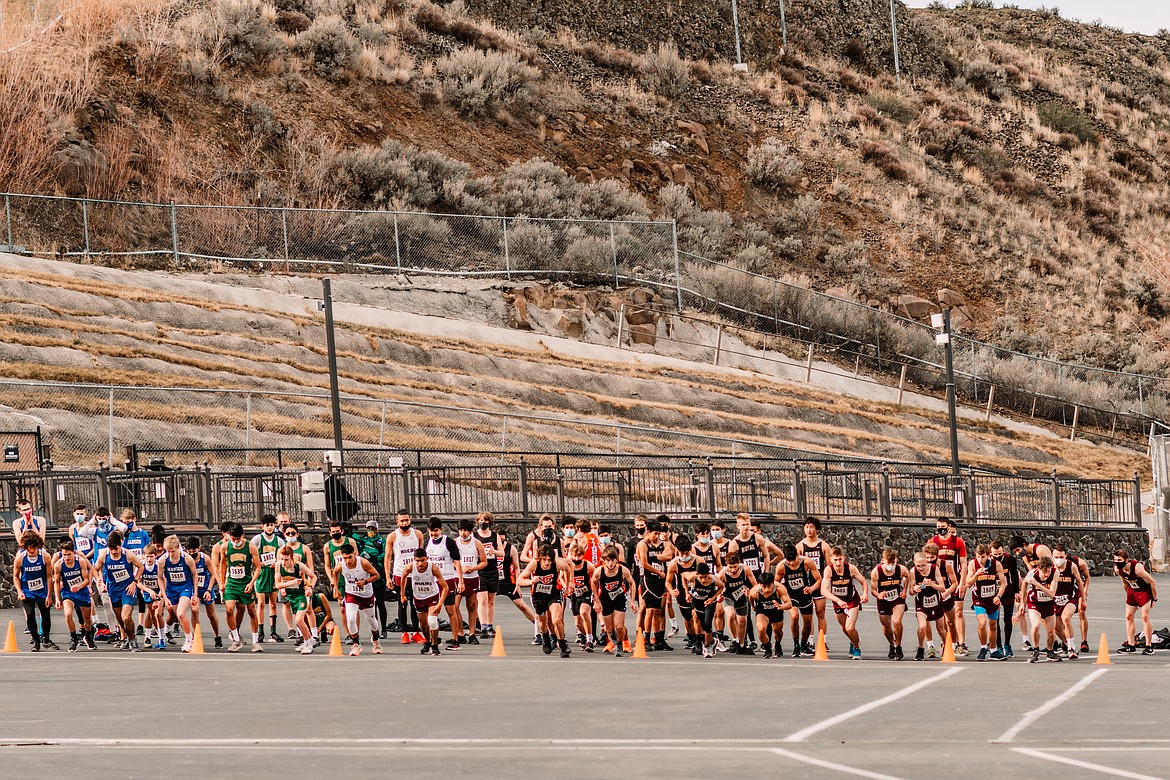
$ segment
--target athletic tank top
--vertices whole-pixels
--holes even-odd
[[[89,534],[83,533],[75,526],[70,527],[70,536],[74,544],[77,554],[86,557],[90,557],[94,549],[94,540]]]
[[[805,601],[813,594],[806,594],[804,589],[812,585],[815,580],[804,565],[804,560],[798,556],[795,569],[791,568],[787,560],[782,564],[781,569],[783,583],[791,597],[797,601]]]
[[[196,582],[196,586],[199,592],[205,592],[210,586],[209,572],[206,554],[201,551],[195,556],[193,556],[195,562]]]
[[[163,575],[167,587],[173,591],[184,586],[190,584],[190,571],[187,566],[184,558],[181,554],[177,562],[172,561],[168,553],[162,560]]]
[[[414,599],[420,601],[436,596],[440,591],[436,575],[433,566],[428,566],[426,570],[420,572],[416,566],[412,564],[407,575],[411,582]]]
[[[326,609],[325,605],[326,603],[324,595],[320,593],[314,593],[312,607],[318,629],[322,627],[327,617]]]
[[[1054,601],[1054,597],[1050,596],[1039,588],[1032,585],[1029,589],[1029,598],[1035,603],[1046,603]],[[1051,588],[1056,575],[1055,569],[1051,570],[1047,577],[1042,576],[1037,568],[1033,577],[1034,581]]]
[[[159,568],[157,560],[153,565],[143,564],[141,576],[141,587],[156,591],[159,589]]]
[[[665,544],[660,542],[656,545],[646,544],[647,557],[647,568],[643,570],[643,576],[649,580],[663,580],[665,577],[665,563],[656,558],[665,548]]]
[[[284,544],[284,540],[274,534],[271,538],[261,533],[256,535],[251,539],[252,543],[257,549],[261,567],[265,569],[274,569],[277,563],[278,550]]]
[[[489,531],[486,536],[482,535],[478,529],[473,532],[473,538],[481,543],[484,547],[488,560],[487,565],[483,571],[490,578],[490,571],[493,566],[493,551],[495,554],[494,565],[497,578],[502,578],[504,564],[499,547],[499,536],[497,532]]]
[[[355,566],[351,568],[346,565],[344,558],[341,559],[340,570],[341,577],[345,580],[345,594],[361,598],[367,598],[373,596],[373,584],[369,581],[360,586],[356,584],[359,580],[364,580],[369,576],[361,565],[362,558],[358,557],[355,560]]]
[[[125,532],[122,548],[126,551],[134,553],[141,558],[145,547],[151,543],[149,532],[138,528]]]
[[[227,584],[237,583],[242,588],[251,580],[253,561],[249,544],[242,541],[238,546],[230,540],[225,544],[224,557],[227,564]]]
[[[1127,592],[1132,593],[1136,592],[1153,593],[1149,583],[1137,576],[1136,567],[1139,562],[1135,559],[1130,559],[1122,569],[1117,572],[1120,577]]]
[[[889,603],[897,603],[901,601],[902,575],[904,570],[901,564],[896,564],[893,572],[888,574],[881,563],[874,568],[877,574],[877,588],[875,596],[878,601]]]
[[[843,572],[839,574],[830,567],[828,574],[831,594],[849,604],[853,604],[859,600],[854,581],[849,568],[849,564],[845,563]]]
[[[428,559],[433,563],[437,564],[444,579],[449,580],[455,579],[456,574],[448,536],[443,535],[434,540],[428,537],[425,547]]]
[[[303,543],[298,542],[294,544],[290,543],[286,544],[293,548],[293,560],[297,563],[307,564],[308,556],[307,550]]]
[[[747,541],[736,536],[735,540],[742,564],[754,573],[761,569],[762,564],[757,537],[754,533]]]
[[[107,551],[102,570],[108,593],[116,594],[123,594],[132,581],[132,574],[133,570],[125,551],[119,548],[119,555],[116,559],[109,550]]]
[[[90,596],[90,590],[88,586],[79,590],[74,590],[85,580],[80,557],[75,556],[74,564],[70,567],[62,558],[60,574],[63,585],[61,592],[62,598],[68,598],[88,600]]]
[[[815,545],[810,546],[803,539],[799,545],[798,552],[805,557],[811,559],[819,572],[823,572],[827,564],[822,555],[822,544],[819,539]]]
[[[49,579],[44,551],[40,550],[35,558],[26,555],[22,564],[20,580],[22,595],[26,598],[40,597],[47,598],[48,594],[48,585]]]
[[[475,539],[471,538],[464,540],[460,537],[454,537],[459,551],[461,564],[463,568],[463,579],[471,581],[478,581],[480,575],[480,571],[468,571],[479,564],[479,555]]]
[[[1077,595],[1078,590],[1073,571],[1074,564],[1070,561],[1066,561],[1063,571],[1057,570],[1056,601],[1062,605],[1068,603],[1069,600]]]
[[[713,545],[708,545],[707,549],[703,550],[697,545],[692,545],[692,552],[697,562],[705,562],[713,574],[716,570],[716,552]]]
[[[708,584],[700,583],[697,577],[691,581],[690,598],[697,608],[702,608],[706,606],[705,602],[714,597],[718,590],[718,587],[713,578]]]
[[[615,572],[611,575],[603,565],[599,579],[599,589],[602,599],[610,603],[614,602],[623,597],[626,591],[625,586],[623,567],[619,564]]]
[[[724,598],[731,601],[738,602],[744,599],[747,589],[748,584],[746,571],[742,566],[738,575],[732,575],[726,567],[724,570]]]
[[[293,586],[288,586],[284,588],[285,597],[303,598],[305,593],[303,580],[300,584]],[[279,579],[300,579],[301,575],[299,569],[295,567],[291,570],[286,569],[283,565],[279,567]]]
[[[589,581],[587,563],[584,559],[573,565],[573,576],[572,595],[577,598],[581,598],[591,593]]]
[[[500,555],[499,562],[500,580],[506,586],[514,586],[515,582],[515,569],[513,561],[513,555],[514,547],[510,542],[506,542],[503,546]]]
[[[972,602],[973,606],[979,606],[985,609],[994,610],[994,600],[999,591],[998,580],[994,567],[989,571],[986,565],[977,567],[974,580],[971,586]],[[995,564],[990,558],[989,563]]]
[[[95,529],[93,535],[93,545],[91,557],[91,561],[96,561],[97,556],[100,551],[108,548],[108,537],[116,528],[111,522],[104,531],[100,525],[95,525]]]
[[[406,536],[396,529],[393,536],[392,547],[394,553],[392,574],[400,578],[407,567],[412,564],[414,551],[418,548],[419,544],[417,535],[412,528]]]
[[[557,568],[555,562],[548,568],[543,568],[538,561],[532,576],[532,594],[534,598],[553,599],[559,598],[561,594]]]
[[[924,587],[915,596],[915,605],[917,610],[932,610],[941,606],[941,594],[932,584]],[[926,579],[934,581],[939,578],[938,565],[932,564],[924,578],[915,567],[912,571],[912,577],[916,586]]]
[[[939,548],[938,555],[939,560],[950,562],[957,570],[960,564],[959,557],[960,547],[966,548],[956,534],[951,534],[947,540],[944,540],[937,534],[931,538],[930,543],[935,544]]]
[[[782,602],[777,591],[774,586],[770,595],[761,590],[758,594],[755,601],[755,607],[757,612],[775,612],[780,611]]]
[[[689,573],[694,571],[697,565],[697,560],[692,554],[689,560],[684,562],[681,558],[675,558],[675,576],[672,585],[680,591],[680,600],[683,602],[689,602],[689,596],[686,590],[683,586],[684,580],[684,574]]]

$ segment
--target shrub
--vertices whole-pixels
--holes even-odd
[[[650,210],[648,203],[640,194],[630,191],[621,182],[611,179],[604,179],[594,183],[586,184],[580,191],[580,212],[583,217],[607,220],[644,220],[649,218]]]
[[[346,78],[357,70],[362,49],[361,45],[350,32],[342,18],[335,15],[317,17],[307,30],[297,35],[294,46],[296,50],[309,58],[311,68],[317,75],[334,81]]]
[[[513,268],[519,270],[540,270],[549,268],[553,257],[556,241],[553,231],[549,227],[531,222],[525,219],[518,219],[510,222],[508,226],[508,244],[510,261]]]
[[[1083,143],[1093,142],[1097,139],[1097,134],[1090,119],[1076,110],[1057,102],[1048,102],[1040,105],[1037,109],[1038,118],[1043,125],[1063,134],[1072,135]]]
[[[626,49],[614,48],[590,41],[583,45],[580,50],[583,57],[596,65],[626,74],[634,74],[638,69],[638,58]]]
[[[893,149],[884,143],[875,141],[864,141],[857,147],[863,159],[876,167],[892,179],[900,181],[907,181],[911,178],[909,170],[904,166]]]
[[[843,280],[849,278],[862,266],[866,265],[865,255],[867,246],[865,240],[858,240],[850,243],[830,247],[825,253],[823,260],[824,267],[828,273]]]
[[[906,125],[918,118],[918,110],[894,94],[887,92],[869,94],[866,98],[866,102],[881,114],[902,124]]]
[[[773,253],[766,245],[751,244],[738,251],[735,256],[735,263],[755,273],[765,273],[771,270],[775,260]]]
[[[347,205],[365,207],[385,207],[398,204],[409,207],[430,208],[453,205],[445,200],[448,183],[466,178],[469,172],[468,166],[434,151],[421,151],[388,138],[380,147],[363,147],[342,152],[328,164],[327,185],[336,192]]]
[[[225,64],[248,67],[262,64],[284,52],[285,45],[273,23],[263,13],[263,8],[259,0],[223,0],[207,9],[206,14],[196,19],[196,33],[204,51]]]
[[[997,65],[985,59],[972,61],[964,68],[963,77],[972,88],[994,100],[1001,100],[1007,96],[1009,92],[1005,75],[1002,69]]]
[[[656,50],[650,52],[645,56],[641,70],[642,83],[649,91],[670,99],[679,99],[684,95],[689,85],[690,78],[687,63],[680,55],[676,45],[672,42],[659,44]]]
[[[441,84],[444,97],[462,113],[469,115],[489,115],[500,109],[511,111],[527,109],[533,99],[533,89],[540,72],[521,61],[517,55],[511,52],[485,51],[463,48],[438,61],[435,66],[442,77]]]
[[[782,211],[776,218],[773,224],[773,229],[784,235],[802,234],[807,233],[819,216],[821,205],[820,200],[809,194],[804,194],[795,199],[790,207]]]
[[[277,13],[275,24],[280,31],[290,35],[295,35],[308,29],[311,25],[312,21],[306,14],[298,11],[290,11],[282,10]]]
[[[591,236],[583,236],[573,241],[565,251],[564,260],[564,267],[572,272],[588,276],[605,275],[609,278],[613,264],[612,248],[608,238],[603,238]]]
[[[553,163],[538,157],[522,162],[513,163],[497,177],[494,190],[487,198],[492,212],[506,216],[525,216],[545,218],[577,217],[580,213],[581,185],[561,168]]]
[[[761,145],[751,147],[748,152],[744,170],[747,177],[753,184],[776,191],[783,191],[793,186],[803,171],[803,162],[791,153],[782,141],[770,136]]]

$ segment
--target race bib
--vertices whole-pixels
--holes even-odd
[[[835,596],[840,597],[844,597],[848,592],[848,586],[831,586],[831,593]]]
[[[900,592],[899,590],[886,590],[881,595],[881,599],[885,601],[894,601],[898,599]]]
[[[992,584],[993,585],[985,585],[980,587],[980,596],[985,599],[990,599],[995,597],[998,589],[996,585]]]
[[[197,583],[199,588],[202,589],[205,587],[206,581],[206,575],[202,573],[197,576]]]
[[[83,581],[83,577],[76,575],[74,576],[70,576],[66,581],[67,584],[70,590],[75,591],[80,587]]]
[[[1038,588],[1034,590],[1034,600],[1037,602],[1049,602],[1053,601],[1053,597],[1044,592]]]
[[[243,579],[245,576],[245,565],[231,565],[229,568],[229,578],[236,579]]]
[[[181,584],[187,582],[187,576],[185,571],[181,570],[173,570],[173,569],[168,572],[169,579],[171,583]]]
[[[545,583],[541,582],[536,584],[536,592],[543,594],[551,594],[553,588],[551,583]]]
[[[922,604],[925,609],[933,608],[939,605],[940,599],[938,594],[925,596],[922,600]]]
[[[260,554],[260,561],[263,566],[271,566],[275,564],[276,560],[276,552],[270,550]]]
[[[760,563],[758,559],[748,559],[744,561],[745,567],[753,571],[758,571],[760,567]]]
[[[120,568],[113,570],[112,575],[114,582],[119,583],[126,581],[130,578],[130,573],[125,569]]]
[[[732,591],[730,595],[732,600],[738,601],[743,596],[745,592],[745,588],[743,586],[739,586]]]
[[[1069,596],[1065,594],[1062,594],[1055,597],[1055,605],[1063,607],[1069,603]]]
[[[44,585],[44,579],[42,578],[35,579],[29,580],[26,587],[28,591],[35,591],[43,589]]]
[[[89,537],[80,536],[75,539],[75,547],[77,552],[82,554],[87,553],[92,549],[92,541]]]

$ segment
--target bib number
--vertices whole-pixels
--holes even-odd
[[[67,579],[66,583],[71,591],[75,591],[81,586],[83,579],[81,576],[72,576]]]
[[[848,590],[847,586],[837,586],[833,585],[835,586],[831,586],[831,593],[835,596],[839,597],[843,597],[847,594]]]
[[[271,566],[275,564],[276,560],[276,553],[273,551],[268,551],[260,554],[260,561],[263,566]]]
[[[998,588],[994,585],[985,585],[980,588],[980,596],[985,599],[991,599],[995,597]]]
[[[1069,596],[1064,594],[1058,595],[1055,599],[1055,605],[1062,607],[1069,603]]]
[[[80,537],[80,536],[75,539],[76,552],[84,554],[89,552],[92,548],[92,541],[87,537]]]
[[[882,600],[887,601],[895,601],[898,599],[900,591],[896,590],[888,590],[883,592],[881,596]]]
[[[170,583],[182,584],[187,581],[187,576],[185,571],[175,570],[168,571]]]
[[[543,594],[551,594],[553,589],[552,582],[547,583],[541,582],[536,585],[536,592]]]
[[[229,568],[229,578],[234,579],[243,579],[245,576],[245,566],[241,565],[231,565]]]
[[[36,591],[40,590],[44,588],[44,578],[37,578],[28,581],[27,586],[28,591]]]
[[[928,609],[936,607],[939,605],[940,601],[938,593],[924,597],[922,600],[923,607]]]
[[[115,569],[112,573],[113,582],[119,583],[124,582],[130,578],[130,573],[125,569]]]
[[[206,582],[206,575],[201,573],[197,577],[197,584],[200,589],[204,589]]]

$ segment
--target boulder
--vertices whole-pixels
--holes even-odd
[[[533,330],[528,311],[528,300],[522,296],[516,296],[513,301],[513,305],[510,318],[508,323],[510,328],[529,331]]]
[[[952,290],[945,288],[937,290],[937,299],[940,305],[944,308],[958,308],[966,305],[965,297],[961,294]]]
[[[526,300],[543,309],[549,309],[553,307],[553,295],[549,290],[539,285],[529,285],[523,288],[523,296]]]
[[[656,296],[651,289],[643,287],[637,287],[629,291],[629,300],[634,303],[640,305],[645,305],[653,302]]]
[[[891,305],[895,312],[901,316],[912,319],[919,320],[939,311],[938,306],[931,301],[912,295],[902,295],[891,299]]]
[[[634,344],[643,344],[653,346],[656,344],[656,327],[652,324],[644,324],[640,325],[630,325],[629,330],[630,336]]]
[[[653,325],[656,321],[656,313],[649,309],[627,306],[625,313],[625,318],[627,323],[631,325]]]
[[[558,328],[567,336],[571,338],[579,338],[583,335],[584,329],[584,316],[582,312],[578,311],[566,311],[558,323]]]
[[[595,179],[593,174],[588,167],[581,166],[576,168],[575,173],[575,179],[579,182],[584,184],[593,183]]]

